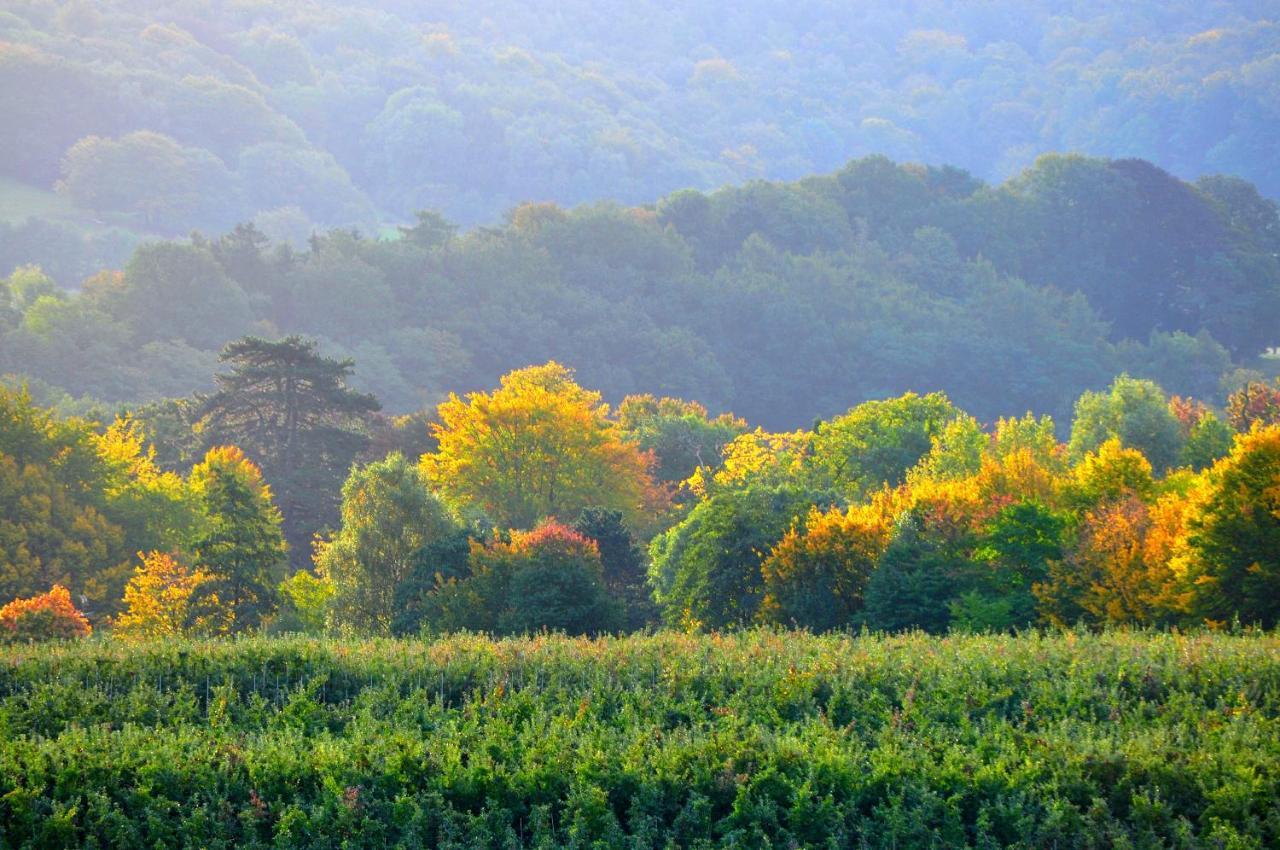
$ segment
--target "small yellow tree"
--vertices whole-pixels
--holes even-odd
[[[115,621],[115,631],[132,637],[149,638],[163,638],[223,632],[229,624],[231,613],[223,610],[215,593],[205,592],[212,578],[206,571],[189,569],[169,553],[153,552],[139,555],[142,561],[124,591],[125,612]]]

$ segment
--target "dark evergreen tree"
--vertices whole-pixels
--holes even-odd
[[[659,610],[652,600],[647,583],[647,563],[643,552],[624,522],[620,511],[596,507],[591,507],[583,510],[572,527],[585,537],[595,541],[599,550],[603,571],[603,580],[611,596],[624,607],[623,625],[630,632],[659,621]]]
[[[309,564],[314,533],[337,522],[341,488],[353,461],[368,442],[363,419],[380,408],[374,396],[353,391],[345,384],[353,370],[353,361],[321,357],[315,341],[292,336],[275,342],[249,336],[230,343],[219,358],[231,366],[231,371],[216,376],[217,391],[200,399],[198,430],[207,445],[235,444],[259,464],[283,514],[285,535],[290,545],[291,561],[297,568]]]
[[[923,530],[919,517],[907,516],[901,522],[894,538],[883,556],[879,567],[872,575],[866,592],[865,621],[870,628],[889,632],[918,629],[933,633],[944,633],[950,621],[948,602],[960,589],[956,555],[951,548]]]

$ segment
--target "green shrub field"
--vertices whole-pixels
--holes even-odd
[[[330,641],[295,637],[136,644],[108,640],[0,649],[0,847],[560,848],[897,848],[936,847],[1259,848],[1280,846],[1280,637],[1274,634],[1060,633],[1016,636],[825,636],[758,630],[697,636],[670,633],[596,640],[543,636],[501,641],[465,634],[434,641]]]

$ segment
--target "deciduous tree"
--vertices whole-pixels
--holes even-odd
[[[281,516],[273,501],[271,488],[264,482],[260,470],[237,446],[221,446],[208,450],[203,461],[192,469],[188,483],[203,513],[202,526],[191,546],[195,561],[210,577],[201,587],[208,593],[215,593],[226,608],[231,629],[238,631],[259,627],[275,608],[277,586],[283,577],[287,546],[281,531]]]
[[[471,393],[464,399],[452,394],[439,408],[441,422],[434,427],[439,443],[437,451],[422,457],[422,467],[429,480],[456,506],[472,505],[481,509],[499,526],[528,528],[542,518],[560,515],[571,516],[590,505],[620,510],[630,522],[641,518],[655,492],[648,472],[649,460],[634,444],[623,441],[598,393],[582,389],[574,380],[572,370],[553,362],[505,374],[497,391]]]
[[[417,565],[420,552],[426,547],[452,536],[458,529],[443,503],[428,489],[419,469],[397,452],[382,460],[353,470],[342,489],[341,527],[332,539],[319,546],[316,563],[321,576],[333,584],[334,592],[331,607],[335,623],[366,632],[388,633],[397,614],[397,588],[409,577]]]
[[[133,637],[159,639],[218,633],[230,624],[227,611],[222,608],[216,592],[205,592],[205,586],[214,579],[208,572],[188,567],[171,553],[151,552],[141,556],[142,561],[124,591],[124,612],[114,620],[114,632]]]
[[[69,591],[61,585],[54,585],[48,592],[29,598],[17,598],[0,608],[0,642],[34,642],[58,639],[71,639],[85,637],[92,631],[87,619],[73,604]]]

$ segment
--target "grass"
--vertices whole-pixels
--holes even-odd
[[[6,177],[0,176],[0,221],[17,224],[31,217],[59,220],[88,225],[92,223],[92,217],[77,208],[66,198],[52,191],[44,189]]]

